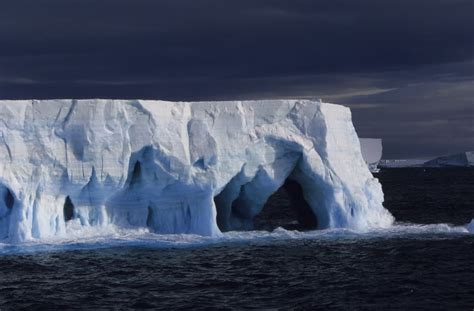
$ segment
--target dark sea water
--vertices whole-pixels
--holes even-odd
[[[386,169],[375,175],[381,181],[385,196],[385,206],[390,210],[397,220],[424,224],[439,223],[466,224],[474,218],[474,168],[399,168],[397,169]]]
[[[10,252],[0,256],[0,310],[15,309],[200,309],[273,309],[416,310],[474,310],[474,234],[467,233],[458,226],[467,224],[474,216],[474,170],[462,169],[386,169],[377,174],[383,186],[386,197],[386,206],[402,224],[386,231],[359,235],[347,232],[309,233],[295,236],[290,232],[282,231],[287,238],[263,238],[264,234],[236,241],[181,247],[171,243],[166,247],[158,247],[145,243],[59,249],[55,248],[32,252]],[[414,225],[405,223],[434,224],[440,225]]]

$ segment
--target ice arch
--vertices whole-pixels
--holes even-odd
[[[313,176],[306,173],[308,163],[305,163],[305,158],[298,145],[283,141],[267,142],[272,148],[274,160],[263,166],[259,166],[256,172],[247,172],[245,167],[234,177],[214,199],[217,212],[217,223],[221,231],[240,230],[254,230],[254,218],[259,215],[271,196],[284,186],[296,188],[302,196],[298,202],[292,204],[308,204],[311,214],[317,222],[313,228],[325,229],[334,225],[330,222],[335,220],[342,224],[344,219],[343,211],[331,205],[339,189],[335,189],[332,185],[318,175]],[[306,210],[297,212],[306,213]]]
[[[67,236],[74,226],[95,228],[104,226],[142,228],[161,233],[189,233],[205,235],[220,235],[219,222],[224,230],[251,227],[249,220],[261,210],[268,198],[289,178],[300,184],[305,199],[318,219],[318,228],[344,227],[359,230],[392,225],[393,217],[382,207],[383,195],[380,184],[370,173],[362,158],[358,139],[352,124],[350,110],[341,106],[306,100],[278,100],[211,102],[178,102],[131,100],[24,100],[0,102],[0,192],[0,238],[17,242],[54,236]],[[74,208],[68,207],[65,218],[65,203],[68,197]]]
[[[247,205],[245,201],[246,192],[245,194],[246,185],[241,186],[238,197],[229,205],[225,200],[225,192],[215,198],[217,213],[217,223],[221,231],[242,230],[264,230],[271,231],[278,227],[282,227],[286,229],[311,230],[318,228],[318,220],[313,210],[304,197],[304,193],[301,185],[289,176],[280,187],[274,192],[269,195],[264,202],[259,204],[256,208],[251,204]],[[250,207],[254,207],[253,211]]]
[[[263,230],[272,231],[278,227],[282,227],[288,230],[295,230],[304,231],[317,229],[318,222],[316,216],[308,203],[304,198],[304,194],[301,185],[297,182],[289,178],[287,178],[284,184],[273,194],[269,198],[258,215],[253,220],[254,228],[258,230]]]

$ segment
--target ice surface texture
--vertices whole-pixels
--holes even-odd
[[[0,101],[0,239],[7,239],[13,242],[67,235],[69,226],[92,227],[114,226],[119,227],[144,227],[159,233],[191,233],[212,236],[227,230],[252,229],[252,220],[261,210],[267,199],[290,177],[303,187],[304,197],[317,217],[319,228],[350,228],[358,230],[390,226],[394,219],[383,206],[383,193],[378,180],[373,178],[361,156],[360,145],[352,123],[350,109],[341,106],[306,100],[231,101],[225,102],[178,102],[131,100],[25,100],[21,101]]]

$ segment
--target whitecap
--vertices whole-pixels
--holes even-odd
[[[99,228],[95,227],[84,227],[70,228],[67,237],[56,237],[38,240],[31,240],[16,244],[5,241],[0,243],[0,254],[25,253],[55,251],[92,249],[123,247],[141,247],[161,249],[170,248],[188,248],[205,247],[217,245],[254,244],[269,244],[294,240],[324,240],[337,242],[352,241],[361,241],[368,239],[413,238],[420,239],[455,238],[473,232],[474,220],[467,226],[457,226],[445,223],[437,224],[423,224],[397,223],[388,228],[369,230],[363,232],[347,229],[331,229],[308,231],[302,232],[278,228],[271,232],[265,231],[230,231],[217,236],[204,236],[192,234],[156,234],[145,228],[135,228],[125,229],[110,225]]]

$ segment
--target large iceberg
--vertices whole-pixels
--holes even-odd
[[[383,206],[383,194],[380,184],[370,173],[361,155],[360,144],[352,123],[350,110],[346,107],[307,100],[277,100],[210,102],[179,102],[136,100],[102,100],[38,100],[0,101],[0,239],[7,239],[13,242],[67,235],[69,225],[93,228],[107,226],[129,228],[142,227],[157,233],[191,233],[203,235],[220,235],[222,231],[252,229],[252,220],[261,210],[269,196],[290,179],[302,187],[304,197],[317,218],[318,228],[351,228],[357,230],[390,226],[394,219]]]

